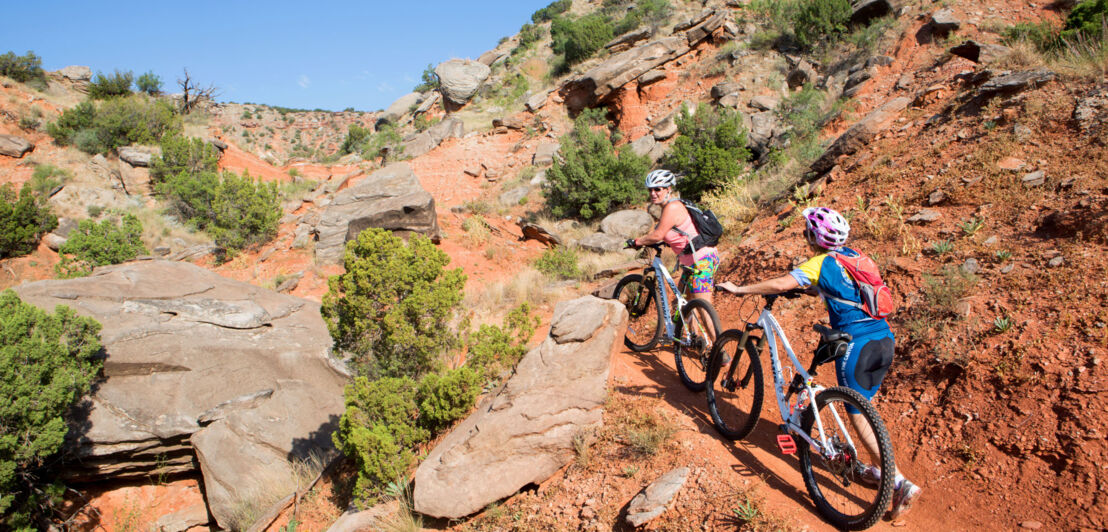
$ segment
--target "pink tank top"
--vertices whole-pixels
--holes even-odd
[[[684,216],[684,220],[675,225],[675,228],[686,234],[682,234],[672,228],[663,235],[663,241],[670,246],[674,253],[677,254],[680,263],[687,266],[691,266],[695,263],[693,255],[683,254],[684,250],[688,244],[690,238],[699,235],[687,211]],[[679,200],[673,199],[669,201],[677,201]]]

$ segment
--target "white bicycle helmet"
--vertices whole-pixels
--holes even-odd
[[[826,249],[833,250],[842,247],[846,242],[850,229],[849,222],[836,211],[824,207],[806,208],[801,215],[805,220],[810,239],[814,238],[814,243]]]
[[[651,172],[645,177],[645,184],[646,188],[672,187],[676,182],[676,177],[671,171],[663,169],[659,169]]]

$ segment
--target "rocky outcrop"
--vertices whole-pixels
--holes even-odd
[[[226,528],[232,508],[255,488],[296,489],[288,461],[316,452],[333,453],[329,435],[342,411],[342,392],[346,377],[329,355],[332,341],[315,303],[226,278],[185,262],[139,261],[96,269],[88,278],[32,282],[14,288],[22,300],[48,310],[61,303],[100,321],[105,355],[103,380],[75,417],[66,448],[78,459],[63,468],[69,480],[146,478],[152,474],[202,470],[208,505],[217,521]]]
[[[686,53],[691,49],[684,35],[674,35],[653,41],[614,55],[589,70],[581,76],[568,82],[559,90],[572,114],[585,108],[594,107],[597,103],[605,100],[623,86],[641,75]]]
[[[555,308],[548,337],[538,346],[523,357],[512,376],[498,392],[483,400],[475,412],[460,424],[433,449],[415,473],[413,498],[415,511],[435,517],[460,518],[480,510],[490,503],[511,495],[527,484],[539,483],[553,475],[573,457],[573,438],[578,432],[601,425],[611,356],[626,325],[626,310],[618,302],[587,297],[561,302]]]
[[[818,160],[813,163],[810,168],[812,174],[816,177],[820,176],[830,170],[837,164],[839,157],[853,154],[870,141],[906,108],[911,100],[905,97],[901,97],[889,101],[880,107],[872,111],[865,117],[837,138]]]
[[[27,140],[17,136],[12,135],[0,134],[0,155],[3,155],[15,158],[20,158],[34,148],[34,144]]]
[[[554,160],[557,155],[560,148],[560,144],[555,142],[540,142],[533,157],[532,163],[536,166],[548,166],[553,164]]]
[[[768,152],[770,148],[782,146],[786,130],[776,113],[772,111],[762,111],[745,117],[749,132],[748,137],[748,147],[755,155],[760,156]]]
[[[624,239],[640,236],[650,231],[654,225],[654,221],[651,215],[645,211],[634,209],[625,209],[610,214],[601,221],[600,227],[603,232],[609,235]]]
[[[422,187],[408,163],[395,163],[375,172],[356,185],[338,192],[323,212],[316,228],[318,239],[316,247],[316,257],[320,262],[335,263],[342,258],[345,244],[363,230],[370,227],[384,228],[400,234],[421,233],[429,236],[437,241],[440,237],[434,200]]]
[[[976,73],[970,83],[978,86],[962,98],[963,103],[954,111],[959,114],[976,114],[986,105],[995,98],[1009,98],[1023,91],[1039,86],[1055,79],[1057,75],[1052,71],[1045,69],[1037,69],[1016,72],[984,70]]]
[[[57,71],[60,76],[70,81],[77,82],[87,82],[91,80],[92,76],[91,68],[87,66],[72,65],[63,68]]]
[[[434,70],[440,81],[440,91],[447,102],[457,106],[464,105],[473,96],[488,77],[491,71],[488,66],[477,61],[458,59],[451,59],[438,65]]]
[[[597,253],[606,253],[618,251],[624,248],[624,243],[625,239],[602,232],[596,232],[582,238],[576,243],[579,247],[585,250]]]
[[[610,53],[618,53],[630,49],[636,43],[650,38],[654,32],[652,27],[647,26],[615,37],[604,46]]]

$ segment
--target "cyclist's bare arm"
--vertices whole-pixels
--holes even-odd
[[[654,230],[647,234],[635,239],[637,245],[642,246],[646,246],[662,242],[666,233],[671,229],[677,225],[680,220],[680,211],[684,207],[678,202],[670,202],[663,207],[663,211],[659,221]]]
[[[777,294],[800,288],[799,282],[789,273],[780,277],[753,284],[740,286],[736,285],[730,281],[716,284],[716,288],[737,295],[744,295],[748,294],[761,295],[768,295]]]

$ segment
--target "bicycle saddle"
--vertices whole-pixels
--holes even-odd
[[[821,334],[824,342],[831,342],[840,341],[850,342],[852,339],[852,335],[839,330],[835,330],[820,324],[814,324],[813,329]]]

